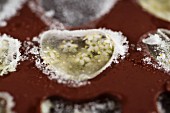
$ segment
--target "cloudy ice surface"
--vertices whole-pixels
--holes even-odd
[[[109,12],[110,10],[114,5],[117,1],[118,0],[50,0],[50,3],[49,0],[40,0],[40,4],[41,4],[45,11],[54,11],[54,18],[60,21],[66,25],[71,26],[78,26],[82,24],[84,24],[90,21],[92,21],[98,18],[99,18]]]
[[[7,21],[5,21],[11,18],[11,17],[16,15],[18,10],[22,7],[23,3],[25,3],[26,0],[0,0],[0,27],[5,26],[7,25]]]

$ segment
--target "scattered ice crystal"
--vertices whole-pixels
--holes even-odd
[[[20,59],[21,52],[20,54],[19,50],[21,45],[20,41],[18,41],[18,40],[11,37],[5,34],[3,35],[1,35],[0,38],[0,76],[4,76],[2,75],[7,74],[10,72],[16,71],[16,69],[18,62]]]
[[[12,111],[14,110],[12,110],[15,105],[14,100],[13,102],[13,98],[9,93],[5,92],[0,92],[0,113],[16,113]]]
[[[7,22],[6,21],[11,18],[11,17],[16,15],[17,11],[22,7],[23,3],[25,3],[25,0],[0,0],[0,26],[6,26],[7,24]]]
[[[146,57],[141,60],[145,61],[143,62],[147,64],[152,64],[151,59],[150,57]]]
[[[142,48],[141,47],[137,47],[137,51],[142,51]]]
[[[66,25],[72,26],[76,26],[84,24],[95,19],[99,18],[105,14],[109,12],[110,9],[114,6],[117,1],[117,0],[81,0],[50,0],[50,3],[49,0],[40,0],[40,4],[43,8],[43,10],[47,12],[46,15],[48,15],[53,16],[53,17]]]

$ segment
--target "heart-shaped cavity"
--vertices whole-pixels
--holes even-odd
[[[141,41],[145,44],[146,44],[148,50],[150,54],[153,58],[159,65],[162,68],[166,71],[169,72],[170,70],[170,53],[169,55],[170,49],[170,31],[165,29],[158,29],[158,30],[154,32],[149,34],[146,38]]]
[[[79,0],[44,0],[40,0],[39,3],[41,7],[42,7],[45,12],[46,10],[46,15],[50,15],[49,14],[54,17],[54,18],[58,20],[66,25],[73,26],[79,26],[86,23],[96,19],[99,18],[105,14],[109,12],[109,11],[118,0],[104,0],[106,1],[100,0],[84,0],[80,2]]]
[[[13,101],[13,97],[8,93],[4,92],[0,92],[0,113],[14,113],[12,110],[15,104]]]
[[[103,97],[97,98],[88,102],[89,101],[81,102],[76,102],[66,101],[66,100],[53,96],[55,97],[50,97],[42,101],[40,107],[40,113],[121,113],[120,105],[116,99],[109,98]]]
[[[41,50],[40,54],[46,65],[47,64],[48,64],[48,68],[53,71],[56,75],[57,76],[53,76],[54,79],[59,77],[64,79],[65,80],[82,81],[94,78],[95,77],[103,71],[109,66],[111,66],[112,62],[118,63],[118,58],[121,56],[123,59],[128,49],[128,42],[127,42],[125,37],[123,36],[121,32],[112,32],[111,30],[99,29],[92,29],[90,30],[80,30],[70,31],[66,30],[62,31],[58,30],[50,30],[45,32],[41,34],[41,43],[40,41]]]
[[[170,0],[138,0],[139,3],[144,9],[145,10],[149,12],[157,17],[170,22]]]
[[[13,39],[13,38],[5,34],[1,36],[0,37],[0,76],[5,75],[3,74],[8,74],[8,72],[11,72],[16,71],[17,64],[20,59],[21,52],[20,54],[19,49],[21,45],[21,44],[17,39]]]
[[[160,94],[158,98],[157,103],[158,112],[161,113],[169,113],[170,111],[170,106],[169,108],[170,104],[170,92],[165,92],[161,94]]]
[[[0,0],[0,26],[5,26],[7,24],[6,21],[7,20],[16,14],[18,9],[20,9],[22,5],[26,0]]]

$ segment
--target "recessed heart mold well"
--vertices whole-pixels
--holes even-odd
[[[101,95],[103,96],[99,96],[93,99],[80,101],[79,102],[67,100],[60,97],[54,96],[52,96],[48,97],[41,101],[39,111],[39,113],[121,113],[121,107],[120,103],[117,99],[107,95]]]
[[[80,81],[78,82],[83,81],[91,79],[97,76],[113,63],[118,63],[119,58],[123,59],[125,56],[128,50],[128,44],[127,37],[123,36],[121,32],[114,32],[110,30],[102,29],[91,29],[87,30],[76,30],[72,31],[64,30],[63,31],[57,30],[50,30],[43,33],[40,36],[41,41],[40,42],[40,55],[42,59],[43,59],[45,64],[47,64],[47,68],[53,72],[54,72],[53,79],[57,78],[61,78],[65,80]]]
[[[16,68],[20,59],[21,54],[19,50],[21,46],[21,42],[17,39],[13,39],[15,38],[9,36],[5,34],[3,35],[1,35],[0,38],[0,54],[1,52],[0,57],[0,76],[4,76],[2,75],[7,74],[10,72],[12,72],[16,71]]]

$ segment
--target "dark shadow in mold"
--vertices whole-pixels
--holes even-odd
[[[157,106],[159,113],[170,113],[170,92],[166,92],[168,91],[161,93],[158,98],[157,101]]]
[[[120,103],[117,98],[107,95],[103,95],[89,100],[73,101],[67,100],[63,98],[55,96],[51,96],[45,99],[41,102],[40,108],[40,112],[42,113],[41,111],[42,105],[42,103],[49,102],[50,102],[52,106],[49,108],[48,108],[50,112],[47,113],[75,113],[76,109],[77,110],[82,113],[87,113],[85,112],[92,113],[121,113],[121,107]]]

